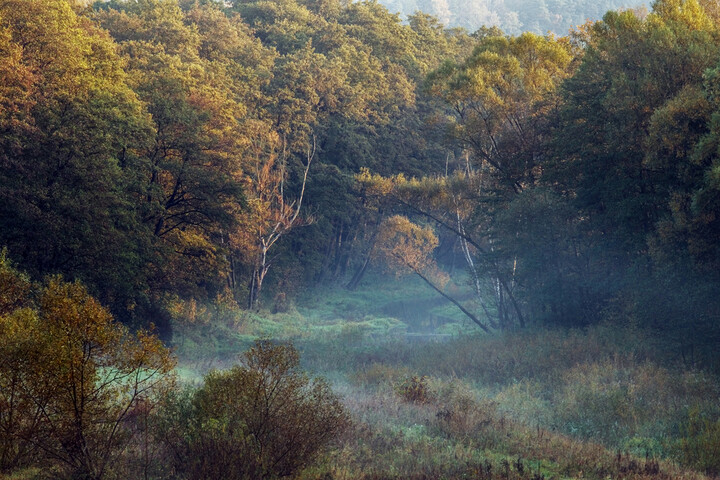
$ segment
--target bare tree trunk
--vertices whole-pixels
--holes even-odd
[[[248,301],[248,308],[251,309],[253,308],[256,302],[256,281],[258,274],[258,268],[256,267],[253,271],[249,288]]]
[[[498,324],[490,313],[484,301],[478,272],[470,251],[468,242],[466,238],[465,230],[460,215],[459,210],[456,210],[458,229],[462,234],[457,236],[460,240],[463,253],[473,281],[473,286],[475,291],[476,297],[492,328],[498,328]]]
[[[370,258],[370,253],[366,254],[366,255],[362,265],[356,272],[350,282],[346,285],[346,289],[351,290],[351,291],[356,289],[363,277],[369,264]]]
[[[267,255],[268,247],[263,246],[259,260],[259,263],[256,267],[253,273],[253,280],[250,291],[249,308],[257,308],[259,301],[264,279],[270,267],[270,263],[268,262]]]
[[[236,267],[234,255],[230,254],[230,271],[228,277],[229,288],[234,292],[236,287],[236,282],[237,276],[236,271]]]
[[[425,276],[418,270],[411,267],[415,274],[416,274],[427,284],[437,292],[445,298],[451,302],[457,307],[469,318],[483,330],[487,333],[491,333],[490,329],[483,323],[473,314],[465,308],[455,299],[443,291],[438,287],[429,279]]]
[[[400,198],[396,198],[399,202],[417,213],[426,217],[434,221],[439,225],[459,235],[463,238],[471,245],[477,249],[480,253],[485,254],[488,252],[468,234],[460,231],[453,225],[433,214],[427,211],[423,210],[412,204],[407,202]],[[508,296],[517,316],[520,327],[524,328],[526,324],[522,311],[506,281],[502,277],[499,266],[494,262],[492,262],[493,272],[501,287]]]
[[[264,279],[270,267],[267,255],[269,250],[275,243],[292,229],[298,225],[298,217],[302,206],[310,166],[315,154],[316,145],[313,135],[313,144],[308,148],[307,156],[299,198],[289,204],[285,204],[284,191],[284,173],[281,174],[279,188],[279,212],[269,233],[261,234],[259,240],[261,251],[257,260],[250,289],[248,303],[249,308],[256,308],[259,300]]]

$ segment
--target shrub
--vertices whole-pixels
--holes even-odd
[[[496,425],[493,425],[497,416],[496,405],[492,402],[478,399],[471,387],[460,380],[454,379],[447,382],[442,382],[436,389],[438,401],[438,410],[435,416],[435,424],[443,434],[449,438],[472,438],[477,445],[487,449],[494,446],[497,440],[495,433]]]
[[[680,441],[680,446],[683,462],[711,475],[717,476],[720,472],[720,419],[714,420],[703,417],[698,408],[695,408],[690,411],[687,422],[684,426],[684,436]]]
[[[400,378],[408,377],[410,372],[408,368],[402,367],[391,366],[380,363],[373,363],[366,368],[361,369],[353,373],[351,377],[356,384],[368,387],[377,387],[396,384]]]
[[[324,381],[316,379],[311,380],[299,368],[299,357],[295,348],[288,344],[275,344],[265,340],[257,342],[244,356],[241,364],[226,371],[213,371],[207,375],[203,386],[195,391],[177,395],[169,399],[158,430],[173,455],[175,471],[190,479],[222,478],[227,479],[271,479],[291,475],[309,464],[323,447],[348,426],[349,419],[343,406]]]
[[[434,397],[428,384],[428,378],[425,376],[421,376],[413,375],[396,384],[395,389],[397,395],[407,402],[419,404],[424,404],[431,403]]]

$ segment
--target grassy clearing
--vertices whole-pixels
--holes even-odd
[[[403,283],[401,288],[393,281],[378,277],[369,282],[372,286],[349,291],[339,287],[309,294],[297,305],[292,305],[283,313],[272,313],[266,310],[255,312],[231,307],[226,299],[218,299],[213,305],[179,304],[174,310],[174,348],[181,361],[197,365],[230,360],[248,348],[256,338],[267,337],[303,344],[361,343],[370,345],[404,337],[408,331],[457,335],[475,332],[476,328],[456,309],[421,282],[411,279]],[[460,296],[464,294],[457,286],[452,286]]]
[[[658,339],[643,331],[607,325],[581,330],[532,330],[487,336],[478,334],[460,316],[456,316],[421,285],[412,283],[400,290],[395,285],[373,282],[374,286],[349,293],[340,288],[323,292],[283,314],[237,312],[221,320],[179,323],[177,335],[182,377],[192,379],[208,369],[225,367],[258,336],[293,341],[302,354],[303,365],[309,372],[329,378],[351,412],[355,426],[317,465],[303,473],[301,479],[517,479],[614,478],[699,479],[720,472],[720,395],[719,378],[700,370],[687,369]],[[429,307],[431,322],[406,306],[412,303]],[[449,336],[432,336],[447,331],[455,332]],[[416,338],[407,332],[429,334]]]

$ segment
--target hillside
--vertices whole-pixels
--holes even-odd
[[[518,0],[384,0],[380,2],[392,12],[400,13],[403,18],[418,11],[428,13],[436,17],[444,24],[450,27],[462,27],[472,32],[483,26],[489,27],[496,26],[505,32],[511,34],[518,34],[525,31],[541,34],[552,32],[558,35],[565,35],[571,28],[584,24],[587,20],[594,21],[599,20],[607,11],[623,9],[649,9],[651,2],[624,0],[581,1],[547,0],[522,1]]]

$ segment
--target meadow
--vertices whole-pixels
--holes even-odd
[[[354,292],[338,288],[310,294],[281,313],[224,310],[219,301],[212,307],[191,306],[176,312],[175,349],[179,359],[178,372],[184,381],[197,384],[208,370],[227,368],[257,337],[293,343],[301,355],[302,366],[311,375],[326,378],[351,414],[352,427],[324,453],[319,462],[299,474],[298,479],[525,479],[624,478],[691,479],[709,478],[720,473],[720,381],[713,370],[688,363],[688,358],[668,340],[641,329],[609,322],[583,329],[528,329],[489,335],[478,333],[475,326],[419,283],[375,278]]]

